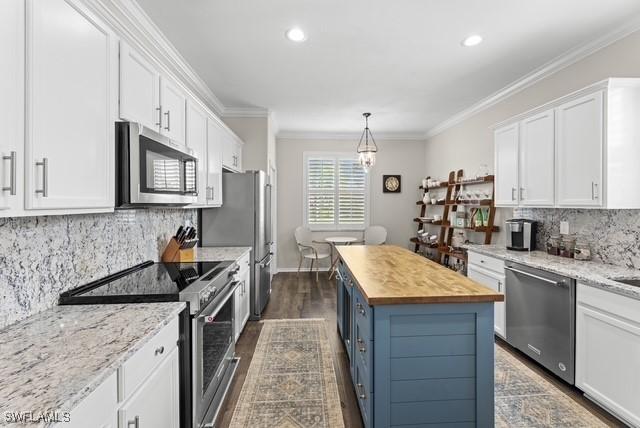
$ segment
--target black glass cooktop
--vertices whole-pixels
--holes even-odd
[[[191,284],[200,279],[210,281],[227,268],[233,262],[154,263],[149,261],[61,294],[60,304],[77,303],[141,302],[170,301],[178,300],[179,293]]]

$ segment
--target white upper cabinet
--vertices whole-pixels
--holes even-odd
[[[208,130],[207,133],[207,180],[206,193],[207,205],[216,206],[221,206],[223,202],[222,183],[222,159],[223,153],[222,144],[224,131],[215,119],[209,117],[207,121]]]
[[[496,205],[508,206],[636,209],[640,208],[640,193],[633,186],[640,181],[640,120],[640,78],[609,78],[510,119],[496,126],[495,135],[496,177]],[[510,158],[513,154],[509,141],[517,139],[516,127],[520,128],[519,145],[519,186],[515,184]]]
[[[496,206],[516,206],[518,203],[518,156],[519,134],[519,125],[516,123],[495,130],[494,136],[495,148],[495,202]]]
[[[226,132],[224,136],[223,145],[223,166],[227,169],[240,172],[243,171],[242,166],[242,155],[243,143],[237,139],[235,135],[230,132]]]
[[[552,207],[554,203],[554,168],[555,146],[554,109],[551,109],[523,120],[520,124],[521,137],[520,142],[520,153],[519,172],[520,182],[519,195],[520,205],[541,207],[545,206]]]
[[[160,98],[160,74],[152,64],[136,51],[132,49],[125,43],[120,41],[120,84],[119,115],[122,120],[140,123],[149,128],[159,132],[161,123]]]
[[[23,132],[24,92],[24,25],[25,21],[24,10],[24,0],[3,0],[0,5],[0,66],[0,132],[0,217],[11,216],[21,213],[23,207],[24,159],[24,136]]]
[[[197,205],[206,205],[207,201],[207,143],[207,114],[194,100],[189,99],[187,103],[187,137],[186,142],[187,146],[193,150],[197,160],[197,184],[198,198]]]
[[[603,93],[599,91],[563,104],[557,108],[558,125],[557,130],[558,141],[557,148],[557,205],[565,207],[597,207],[602,206],[603,202],[601,195],[602,184],[603,152]]]
[[[162,112],[161,129],[161,133],[166,136],[177,142],[184,144],[185,140],[186,108],[186,96],[180,88],[169,79],[161,77],[161,106]]]
[[[117,41],[109,29],[79,3],[62,0],[28,0],[27,5],[27,41],[26,64],[27,70],[26,105],[26,151],[25,176],[26,208],[34,210],[76,208],[114,208],[114,122],[117,115]]]

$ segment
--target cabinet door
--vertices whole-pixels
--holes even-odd
[[[78,209],[113,208],[114,200],[114,123],[117,113],[117,40],[109,29],[75,0],[28,0],[27,5],[27,80],[26,101],[27,105],[26,140],[26,204],[28,209]]]
[[[125,43],[120,41],[120,93],[119,114],[121,119],[140,123],[149,128],[160,131],[161,117],[159,93],[160,87],[160,75],[153,65],[149,62],[136,51],[132,49]]]
[[[185,140],[185,125],[186,97],[180,88],[167,78],[161,78],[161,88],[160,92],[162,115],[162,124],[161,133],[179,143],[184,144]]]
[[[469,264],[468,269],[468,277],[473,280],[500,293],[505,293],[505,279],[504,275],[499,275],[477,266]],[[506,338],[505,305],[506,297],[505,295],[505,302],[494,302],[494,332],[503,338]]]
[[[120,427],[136,426],[140,428],[155,427],[179,427],[179,370],[178,349],[173,347],[173,350],[141,386],[126,402],[119,411]]]
[[[207,203],[207,133],[207,115],[204,110],[193,101],[189,100],[187,104],[187,134],[186,145],[193,150],[197,160],[197,189],[198,193],[197,200],[197,204],[203,206]]]
[[[223,202],[222,185],[222,141],[223,131],[219,124],[214,119],[210,118],[208,120],[207,145],[207,186],[206,191],[207,205],[217,206],[221,206]]]
[[[251,286],[250,279],[250,269],[247,269],[243,276],[243,288],[242,286],[243,294],[243,305],[241,315],[242,313],[242,321],[241,325],[243,330],[250,316],[250,301],[251,289],[250,284]]]
[[[229,169],[234,170],[236,169],[235,162],[236,152],[235,142],[232,136],[227,132],[229,131],[224,130],[223,139],[223,155],[222,160],[223,166]]]
[[[237,343],[237,341],[242,331],[242,312],[243,302],[242,285],[235,289],[234,296],[234,332],[235,336],[234,339]]]
[[[594,207],[602,205],[603,149],[603,124],[604,120],[603,105],[603,93],[600,91],[569,102],[557,108],[557,145],[556,166],[557,188],[557,205],[573,207]]]
[[[521,133],[519,152],[520,156],[519,172],[520,180],[519,196],[520,205],[542,207],[554,205],[554,190],[555,184],[554,180],[555,170],[554,166],[555,150],[555,135],[554,110],[552,109],[523,120],[520,125]]]
[[[608,312],[600,311],[589,305],[578,303],[576,311],[576,386],[598,402],[634,426],[640,426],[640,366],[638,362],[640,355],[640,325],[636,323]]]
[[[0,66],[0,132],[0,217],[14,216],[22,211],[23,204],[24,154],[24,54],[24,25],[25,21],[24,12],[24,0],[3,0],[0,5]]]
[[[518,206],[518,156],[519,134],[519,124],[516,123],[496,130],[494,134],[495,154],[495,204],[498,206]]]
[[[240,171],[240,172],[244,171],[243,168],[243,158],[242,153],[243,149],[243,145],[240,141],[235,141],[235,146],[236,166],[236,170]]]

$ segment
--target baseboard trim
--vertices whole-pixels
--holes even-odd
[[[277,269],[277,273],[291,273],[291,272],[295,273],[299,270],[298,269],[297,267],[293,267],[283,268],[281,267]],[[328,272],[329,268],[327,267],[323,267],[319,268],[313,268],[312,272]],[[309,273],[309,268],[302,267],[300,270],[300,273]]]

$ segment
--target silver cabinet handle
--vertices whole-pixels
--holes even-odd
[[[164,350],[164,346],[159,346],[161,347],[156,348],[155,352],[155,356],[157,356],[163,354]]]
[[[498,292],[502,292],[501,291],[502,284],[501,281],[498,281]]]
[[[160,106],[156,108],[156,111],[158,111],[158,121],[154,124],[157,126],[161,127],[162,119],[162,107]]]
[[[165,117],[166,115],[167,121],[167,125],[164,129],[168,131],[170,131],[170,112],[169,110],[164,113]]]
[[[357,344],[358,342],[359,346],[358,348],[359,352],[364,353],[366,352],[366,348],[363,339],[362,340],[359,336],[357,339]]]
[[[524,193],[525,189],[521,187],[520,190],[520,194],[519,192],[520,198],[520,200],[524,200]]]
[[[366,393],[362,390],[364,389],[364,385],[360,383],[357,383],[356,386],[358,397],[361,399],[366,399]]]
[[[356,307],[360,314],[364,316],[365,315],[365,311],[363,305],[361,303],[357,303],[356,306]]]
[[[134,427],[135,428],[139,428],[139,416],[135,416],[133,420],[131,420],[127,421],[127,428],[128,428],[133,425]]]
[[[515,201],[516,200],[516,196],[515,195],[517,190],[516,187],[512,187],[511,195],[512,199],[512,201]]]
[[[1,191],[9,191],[12,196],[16,195],[16,151],[11,151],[9,156],[3,156],[2,159],[10,161],[10,185],[7,187],[3,187]]]
[[[211,186],[207,186],[206,189],[206,194],[207,200],[213,200],[214,198],[214,188]]]
[[[516,273],[536,279],[553,285],[559,286],[563,286],[565,285],[565,281],[556,281],[537,275],[517,269],[510,267],[505,267],[505,269]]]
[[[42,183],[43,185],[42,189],[36,189],[35,192],[37,194],[42,194],[43,197],[48,197],[48,160],[47,158],[43,158],[41,162],[37,162],[35,163],[36,167],[38,166],[42,166],[43,170],[43,181]]]
[[[598,183],[594,182],[592,182],[592,200],[598,199]]]

